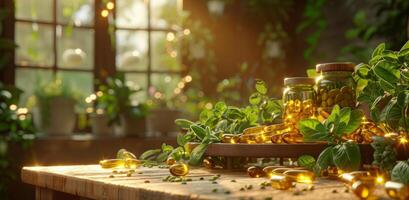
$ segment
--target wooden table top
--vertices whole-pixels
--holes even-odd
[[[92,199],[112,199],[131,200],[141,199],[145,200],[154,199],[250,199],[300,199],[328,200],[345,199],[357,199],[351,191],[345,192],[346,188],[341,182],[323,179],[318,179],[314,184],[314,190],[306,190],[307,184],[297,183],[295,188],[286,191],[278,190],[268,187],[263,190],[259,184],[269,180],[266,178],[250,178],[243,172],[235,172],[219,170],[210,171],[203,168],[199,168],[191,169],[187,177],[193,180],[181,185],[181,182],[164,182],[162,179],[169,175],[169,170],[155,167],[151,168],[140,167],[130,178],[125,174],[116,174],[111,178],[112,170],[108,169],[103,169],[98,165],[78,165],[76,166],[25,167],[22,170],[22,177],[23,182],[39,187],[62,192]],[[215,184],[208,180],[217,174],[222,174]],[[385,194],[383,190],[377,189],[376,194],[385,198]],[[240,191],[246,185],[252,185],[252,189],[248,190]],[[202,176],[205,180],[199,180]]]

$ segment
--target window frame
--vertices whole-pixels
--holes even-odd
[[[8,76],[2,77],[7,83],[15,84],[16,76],[16,69],[52,70],[53,78],[60,71],[83,72],[90,73],[94,76],[93,85],[94,91],[98,91],[97,82],[104,83],[107,77],[114,75],[118,71],[128,74],[142,74],[146,76],[147,82],[146,94],[149,98],[149,89],[152,85],[152,75],[158,74],[183,75],[185,71],[182,58],[180,58],[181,68],[178,70],[154,70],[152,66],[152,34],[156,32],[168,33],[170,32],[177,33],[177,30],[170,28],[158,28],[152,27],[151,18],[152,8],[150,0],[145,1],[147,12],[147,28],[134,28],[118,27],[114,24],[114,32],[116,38],[116,30],[135,31],[141,31],[146,32],[148,36],[147,62],[146,70],[118,70],[116,63],[116,47],[113,47],[108,30],[109,26],[108,18],[101,17],[101,12],[105,7],[104,0],[94,0],[94,22],[93,26],[87,25],[76,26],[78,25],[59,22],[57,20],[58,9],[57,0],[52,0],[52,21],[20,19],[16,19],[15,10],[14,0],[5,0],[5,6],[11,10],[9,23],[4,25],[9,32],[6,36],[15,41],[15,29],[17,23],[22,23],[44,25],[51,27],[53,36],[52,40],[53,44],[52,48],[54,61],[52,65],[48,66],[30,65],[21,65],[16,62],[15,57],[17,49],[13,50],[9,64],[13,68],[5,70]],[[80,29],[93,30],[94,50],[94,55],[92,68],[87,69],[83,68],[66,68],[58,65],[58,46],[57,30],[58,26],[65,27],[70,25],[75,29]],[[116,5],[110,14],[116,19]],[[177,0],[177,3],[182,2],[178,9],[183,9],[183,0]],[[111,0],[115,5],[117,0]]]

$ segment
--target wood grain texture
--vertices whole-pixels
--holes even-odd
[[[53,200],[54,195],[53,194],[53,190],[39,187],[37,187],[36,190],[35,196],[36,195],[35,199],[38,200]]]
[[[315,189],[312,191],[302,191],[303,189],[307,188],[307,184],[297,184],[295,188],[285,191],[276,190],[269,187],[264,189],[260,189],[260,183],[269,180],[265,178],[250,178],[243,172],[221,171],[211,171],[201,168],[191,169],[188,178],[193,179],[185,185],[178,182],[163,182],[162,179],[170,174],[168,169],[150,168],[143,168],[137,169],[136,173],[129,177],[124,174],[117,174],[112,178],[108,177],[112,174],[112,170],[100,168],[98,165],[83,165],[79,166],[28,167],[22,169],[22,177],[23,182],[44,188],[67,193],[78,196],[93,199],[149,200],[166,199],[176,200],[191,199],[264,199],[268,197],[273,197],[273,199],[313,199],[318,200],[355,199],[354,195],[350,192],[344,192],[345,188],[342,183],[336,181],[321,179],[317,180],[314,184]],[[216,185],[209,180],[216,174],[222,174]],[[239,189],[250,183],[254,189],[243,191]],[[385,197],[384,191],[377,190],[378,195]],[[294,195],[294,191],[300,191],[301,195]],[[213,189],[217,189],[217,192],[212,192]],[[231,192],[228,194],[224,193],[227,191]],[[230,182],[234,179],[237,182]],[[204,176],[204,180],[199,179]],[[333,193],[334,189],[338,193]],[[145,183],[148,179],[149,183]]]

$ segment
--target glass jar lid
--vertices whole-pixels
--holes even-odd
[[[354,70],[355,64],[350,62],[334,62],[332,63],[327,63],[317,64],[316,67],[316,71],[318,72],[322,72],[339,71],[349,71],[353,72]]]
[[[315,84],[315,79],[306,77],[289,77],[284,79],[284,85],[294,85],[298,84],[313,85]]]

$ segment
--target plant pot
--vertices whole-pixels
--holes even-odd
[[[147,123],[148,135],[151,136],[168,136],[172,133],[174,133],[178,130],[175,124],[175,120],[181,117],[182,113],[178,110],[166,109],[154,109],[150,111],[150,113],[147,118]]]
[[[118,135],[123,135],[141,137],[145,137],[146,135],[146,118],[135,118],[131,116],[128,114],[121,114],[119,115],[120,119],[120,125],[115,128],[115,133]]]
[[[94,113],[90,115],[91,126],[92,128],[92,133],[98,135],[106,135],[113,134],[113,127],[108,125],[108,120],[109,122],[108,116],[105,114],[98,114]]]
[[[36,107],[33,111],[34,119],[35,126],[41,131],[48,135],[67,135],[72,134],[74,128],[75,122],[75,108],[74,110],[75,102],[73,99],[69,99],[65,97],[53,97],[49,99],[48,104],[44,104]]]

